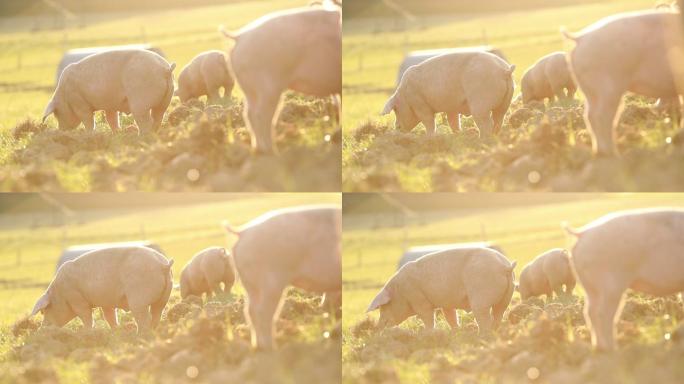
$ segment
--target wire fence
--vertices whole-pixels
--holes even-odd
[[[100,231],[89,228],[88,234],[83,234],[78,226],[67,225],[60,228],[43,228],[39,227],[24,231],[20,234],[0,236],[0,268],[6,269],[44,265],[49,264],[54,265],[63,250],[70,246],[88,244],[149,240],[158,244],[181,243],[201,239],[217,238],[223,236],[225,232],[217,225],[196,225],[167,228],[151,228],[142,223],[133,228],[123,231],[114,232],[103,226]]]

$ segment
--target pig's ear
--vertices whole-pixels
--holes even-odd
[[[230,253],[229,252],[226,248],[222,248],[223,253],[222,257],[225,259],[228,259],[230,257]]]
[[[53,97],[48,104],[44,112],[42,119],[42,123],[44,123],[47,118],[50,114],[54,113],[55,107],[55,102]]]
[[[387,289],[383,288],[373,300],[366,312],[367,313],[377,309],[381,306],[387,304],[391,300],[391,296],[389,291]]]
[[[46,308],[49,304],[49,296],[47,290],[38,300],[36,303],[30,316],[31,317],[35,315],[42,310]]]
[[[381,116],[389,114],[394,108],[395,102],[395,95],[393,95],[393,96],[389,98],[384,107],[382,113],[381,111]]]

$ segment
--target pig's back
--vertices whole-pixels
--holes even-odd
[[[453,307],[463,303],[467,296],[464,284],[463,274],[472,257],[477,257],[483,248],[467,248],[465,249],[455,249],[440,251],[423,256],[411,263],[407,263],[404,267],[420,285],[421,290],[437,307]]]
[[[167,263],[166,258],[158,252],[145,247],[117,247],[91,251],[77,258],[72,261],[71,275],[79,281],[76,282],[81,292],[91,303],[98,305],[116,305],[124,292],[123,281],[132,275],[153,273],[162,269]]]
[[[580,234],[571,256],[576,266],[581,268],[585,265],[597,266],[602,265],[608,267],[628,263],[654,262],[662,257],[674,257],[684,262],[684,210],[636,210],[611,214],[595,220],[579,230]]]
[[[338,243],[341,228],[339,208],[330,206],[319,206],[280,210],[267,213],[249,222],[246,227],[242,229],[239,239],[234,248],[234,256],[236,263],[245,263],[246,259],[254,257],[262,249],[267,253],[274,253],[272,249],[278,249],[280,254],[306,258],[313,254],[319,254],[323,246],[327,252],[331,246]]]
[[[652,76],[657,73],[669,73],[670,71],[666,55],[668,45],[666,38],[668,26],[675,26],[679,21],[678,15],[664,12],[635,12],[606,18],[582,30],[579,35],[573,57],[579,57],[579,60],[573,60],[573,66],[577,66],[577,71],[583,71],[596,65],[601,66],[610,66],[615,73],[623,73],[638,77],[642,71],[645,76]]]

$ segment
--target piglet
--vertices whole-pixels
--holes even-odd
[[[487,332],[498,327],[514,292],[514,269],[516,262],[511,263],[500,253],[488,248],[458,248],[431,253],[404,265],[393,275],[373,300],[367,310],[369,312],[380,309],[380,316],[378,322],[379,327],[395,326],[412,316],[417,315],[428,329],[434,328],[434,314],[436,309],[442,309],[449,324],[453,329],[460,323],[455,309],[460,309],[473,312],[480,332]]]
[[[234,86],[234,81],[229,72],[226,55],[223,51],[211,50],[199,54],[192,59],[181,71],[178,77],[178,87],[176,94],[182,103],[190,99],[206,95],[209,103],[215,103],[223,99],[229,98]],[[219,93],[221,88],[223,88],[223,98]]]
[[[627,288],[658,296],[672,295],[684,290],[684,210],[666,209],[652,209],[620,212],[607,215],[594,221],[579,229],[566,228],[567,232],[578,239],[571,251],[571,260],[577,277],[585,292],[584,316],[591,333],[593,346],[600,350],[611,350],[615,348],[615,323],[619,320],[624,300],[624,293]]]
[[[289,285],[309,291],[325,293],[328,300],[339,301],[341,289],[341,209],[333,206],[314,206],[312,207],[300,207],[271,211],[251,221],[239,229],[234,229],[226,224],[226,230],[239,237],[232,250],[235,266],[248,297],[245,307],[245,316],[251,326],[252,345],[260,349],[271,349],[276,346],[273,339],[274,325],[282,305],[282,293]]]
[[[180,293],[182,298],[192,295],[200,296],[205,293],[209,296],[212,292],[216,293],[223,292],[230,292],[235,280],[235,276],[230,255],[225,248],[219,247],[210,247],[199,252],[186,264],[181,272],[180,279]],[[225,285],[221,289],[221,283]]]
[[[531,262],[524,267],[520,275],[518,290],[523,300],[533,296],[537,296],[545,294],[549,300],[555,290],[557,296],[567,295],[571,295],[576,283],[570,264],[568,252],[564,249],[556,248],[548,251],[538,256]]]
[[[541,58],[523,74],[521,81],[521,91],[524,105],[532,101],[544,101],[547,97],[551,102],[556,96],[559,100],[564,99],[572,99],[577,89],[568,66],[565,52],[554,52]]]
[[[136,322],[140,333],[156,327],[161,317],[162,311],[170,296],[173,285],[171,268],[174,260],[168,260],[158,252],[146,247],[116,247],[90,251],[73,260],[64,263],[58,270],[56,275],[44,294],[39,298],[32,311],[31,317],[42,311],[44,317],[43,324],[53,325],[62,327],[75,317],[79,317],[87,329],[93,327],[92,308],[101,307],[106,320],[113,329],[118,325],[116,309],[131,310]]]

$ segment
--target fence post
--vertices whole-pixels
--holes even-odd
[[[21,265],[21,261],[22,257],[21,248],[19,248],[17,249],[16,266],[20,266]]]

